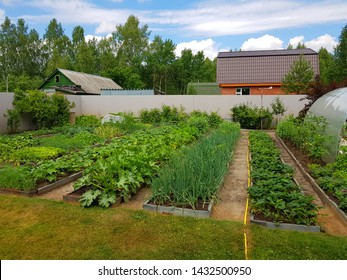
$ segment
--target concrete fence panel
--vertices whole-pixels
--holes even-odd
[[[102,117],[109,113],[126,112],[132,112],[137,116],[142,109],[160,108],[164,105],[182,107],[189,113],[195,110],[205,111],[209,113],[216,112],[224,118],[231,118],[231,114],[230,109],[235,106],[242,104],[247,104],[251,106],[264,107],[271,107],[271,103],[273,103],[277,95],[238,96],[198,95],[166,95],[144,96],[79,96],[67,95],[66,98],[76,106],[70,110],[74,116],[85,115],[93,115]],[[284,115],[292,114],[297,115],[304,106],[307,101],[300,100],[305,96],[301,95],[278,95],[284,104],[287,110]],[[12,109],[13,93],[0,93],[0,133],[6,133],[7,127],[7,120],[4,115],[8,109]],[[21,130],[31,129],[32,125],[28,121],[23,119],[21,123]]]

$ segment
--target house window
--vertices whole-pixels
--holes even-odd
[[[57,75],[55,77],[55,82],[58,83],[60,82],[60,77],[61,76]]]
[[[236,88],[236,95],[250,95],[250,88]]]

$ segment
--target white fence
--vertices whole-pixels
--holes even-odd
[[[216,112],[224,118],[231,118],[231,108],[237,105],[244,104],[249,104],[250,106],[265,107],[270,107],[277,95],[238,96],[206,95],[156,95],[154,96],[67,96],[68,100],[75,103],[75,107],[71,110],[76,116],[83,115],[94,115],[101,117],[109,113],[126,112],[131,112],[137,115],[142,109],[160,108],[164,105],[180,107],[181,105],[187,113],[197,110],[209,112]],[[304,107],[306,101],[301,101],[304,95],[279,95],[287,110],[284,115],[292,114],[297,115],[300,110]],[[5,134],[7,125],[7,119],[3,116],[7,109],[12,109],[13,93],[0,93],[0,132]],[[29,124],[23,122],[20,129],[26,129]]]

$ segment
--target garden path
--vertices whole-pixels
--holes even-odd
[[[233,158],[219,193],[219,199],[212,209],[212,218],[220,220],[230,220],[243,222],[246,207],[248,174],[247,163],[248,137],[248,131],[242,129],[241,136],[235,147]]]

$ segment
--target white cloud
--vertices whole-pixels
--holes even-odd
[[[310,48],[311,48],[316,51],[320,51],[318,50],[322,47],[326,48],[329,52],[333,52],[334,48],[337,46],[338,42],[331,36],[327,34],[320,36],[312,40],[305,42],[305,45]]]
[[[216,57],[219,51],[229,51],[225,49],[219,49],[219,45],[214,41],[210,38],[208,39],[199,41],[195,40],[188,42],[184,42],[177,44],[175,51],[176,56],[180,56],[182,51],[185,49],[191,49],[193,53],[194,54],[195,54],[200,51],[203,51],[205,56],[212,60]]]
[[[91,41],[95,39],[95,40],[100,41],[105,38],[109,38],[112,37],[112,34],[109,34],[105,36],[86,35],[85,37],[85,41]]]
[[[304,36],[297,36],[289,40],[289,44],[291,44],[294,48],[299,44],[297,43],[305,44],[305,46],[312,49],[318,52],[321,47],[326,48],[329,52],[333,52],[334,48],[339,43],[333,37],[327,34],[325,34],[314,39],[307,41],[306,42]]]
[[[47,22],[47,19],[56,18],[63,24],[96,24],[98,32],[111,32],[110,27],[125,22],[129,15],[134,14],[139,17],[141,23],[163,28],[175,32],[184,32],[186,36],[200,36],[209,37],[270,32],[271,30],[310,26],[325,23],[346,22],[347,1],[343,0],[328,1],[324,0],[310,1],[284,0],[262,1],[254,0],[246,1],[202,0],[190,5],[192,8],[185,9],[179,8],[167,10],[121,9],[114,8],[110,9],[103,8],[101,4],[95,1],[94,4],[88,0],[34,0],[30,1],[18,0],[1,0],[5,3],[20,3],[23,10],[28,6],[36,8],[42,15],[20,16],[33,22]],[[143,2],[148,0],[137,0]],[[119,3],[119,0],[112,0]]]
[[[247,50],[262,50],[279,49],[283,48],[283,41],[271,35],[267,34],[263,36],[258,38],[251,38],[246,41],[242,44],[241,49],[242,50],[246,51]]]
[[[290,39],[289,42],[290,45],[294,47],[292,48],[296,48],[299,43],[302,44],[304,43],[304,36],[300,35],[302,36],[297,36],[293,38]]]
[[[114,31],[116,26],[116,23],[108,22],[105,21],[101,22],[99,26],[95,29],[96,34],[102,34]]]

